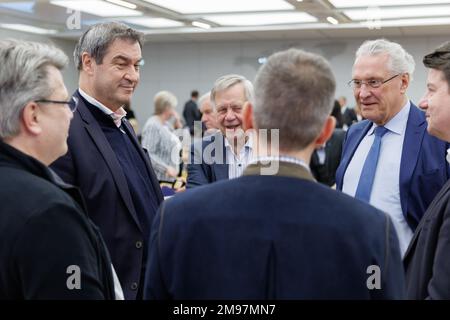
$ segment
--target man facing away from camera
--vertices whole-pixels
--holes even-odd
[[[335,80],[328,62],[320,56],[295,49],[290,49],[271,56],[258,72],[255,81],[255,102],[247,101],[243,107],[242,118],[244,129],[255,131],[255,147],[257,158],[249,164],[241,177],[195,188],[183,194],[176,195],[161,206],[153,223],[144,296],[150,299],[398,299],[403,297],[404,278],[397,237],[389,216],[365,203],[317,183],[312,176],[308,165],[314,148],[326,142],[333,132],[335,121],[330,115],[335,93]],[[261,131],[275,129],[275,135],[260,136]],[[267,138],[267,149],[262,141]]]

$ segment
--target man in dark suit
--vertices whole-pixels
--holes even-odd
[[[314,150],[314,153],[312,154],[310,166],[312,172],[314,176],[317,181],[329,186],[333,186],[335,183],[335,174],[340,162],[342,151],[343,142],[345,137],[345,130],[336,128],[333,133],[330,139],[326,142],[325,146],[321,146]]]
[[[352,125],[354,123],[358,122],[357,116],[355,110],[347,106],[347,101],[346,97],[342,96],[338,99],[342,112],[343,124],[347,127],[343,128],[346,129]]]
[[[90,216],[99,227],[105,239],[125,295],[126,299],[142,298],[142,285],[146,261],[147,241],[152,221],[157,209],[162,201],[162,195],[148,156],[141,147],[130,124],[124,117],[125,113],[122,106],[128,103],[139,81],[139,66],[142,59],[141,52],[142,34],[122,24],[112,22],[95,25],[88,29],[80,39],[74,51],[75,63],[79,71],[79,88],[74,95],[80,102],[70,127],[68,143],[69,147],[67,154],[52,165],[65,181],[79,187],[84,195]]]
[[[219,180],[232,179],[240,176],[252,155],[252,139],[242,131],[242,115],[243,105],[248,101],[252,101],[253,97],[253,86],[249,80],[242,76],[234,74],[230,74],[221,77],[217,79],[211,92],[211,100],[216,116],[216,122],[217,126],[220,131],[210,136],[206,136],[203,140],[195,142],[192,146],[187,168],[188,173],[187,182],[187,188],[190,188],[214,182]]]
[[[0,64],[2,68],[0,75],[0,243],[0,300],[45,299],[114,299],[115,295],[111,262],[106,246],[99,231],[88,217],[81,194],[77,188],[65,183],[47,166],[67,151],[67,136],[77,101],[70,99],[60,71],[68,62],[67,56],[58,48],[37,43],[3,39],[0,43]]]
[[[416,231],[405,256],[404,262],[406,270],[407,288],[407,299],[450,299],[450,181],[448,181],[437,195],[424,215]],[[427,83],[427,91],[419,105],[426,113],[429,133],[445,141],[450,141],[450,42],[446,42],[438,47],[434,52],[425,56],[423,60],[424,65],[429,68]],[[448,162],[450,158],[447,154]],[[424,188],[429,187],[424,184]]]
[[[193,189],[176,196],[163,204],[158,213],[152,228],[149,268],[146,276],[145,297],[152,299],[369,299],[384,298],[397,299],[403,297],[403,271],[396,234],[389,217],[375,208],[315,182],[308,167],[309,160],[316,145],[324,143],[333,132],[335,119],[330,116],[335,88],[335,81],[329,65],[322,57],[296,49],[291,49],[271,56],[258,72],[255,82],[255,103],[246,102],[243,117],[245,129],[253,129],[258,143],[258,158],[247,167],[243,177]],[[268,141],[269,155],[258,133],[277,127]],[[378,274],[376,286],[372,280],[372,268]]]
[[[197,90],[193,90],[191,93],[191,99],[185,103],[183,111],[183,116],[185,120],[186,124],[186,125],[189,129],[191,135],[194,135],[194,125],[195,121],[200,121],[202,116],[202,115],[197,105],[197,101],[199,96],[199,92]]]
[[[342,159],[336,173],[337,188],[343,192],[367,202],[386,212],[391,216],[399,238],[401,250],[403,256],[412,238],[414,232],[429,204],[448,179],[450,173],[445,158],[447,143],[427,134],[425,114],[407,99],[406,92],[414,67],[414,59],[399,44],[380,39],[363,43],[358,50],[353,68],[353,79],[350,83],[354,91],[355,100],[366,120],[353,125],[349,128],[343,149]]]

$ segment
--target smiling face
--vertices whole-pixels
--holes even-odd
[[[101,64],[97,64],[93,58],[89,59],[91,66],[89,70],[91,77],[90,86],[89,90],[93,97],[112,110],[115,111],[123,105],[130,102],[133,93],[139,82],[139,67],[142,59],[141,50],[139,43],[128,40],[116,39],[108,48]]]
[[[450,141],[450,93],[448,84],[442,71],[434,69],[429,69],[427,81],[427,90],[419,105],[426,113],[426,117],[428,124],[427,130],[432,135],[446,141]]]
[[[406,102],[406,98],[405,93],[409,83],[409,74],[400,74],[400,75],[383,84],[378,88],[373,88],[366,84],[364,84],[359,88],[354,89],[354,95],[356,103],[360,110],[363,117],[372,121],[379,125],[383,125],[395,116],[399,112]],[[386,54],[378,55],[363,55],[357,58],[354,64],[352,78],[365,81],[370,80],[387,80],[395,75],[389,68],[389,56]]]
[[[239,83],[231,87],[215,94],[215,105],[217,124],[223,135],[230,139],[234,137],[240,137],[243,132],[243,126],[242,121],[243,115],[242,113],[244,105],[246,101],[245,92],[243,84]]]

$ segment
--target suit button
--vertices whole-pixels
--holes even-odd
[[[131,290],[135,291],[136,289],[137,291],[138,286],[139,285],[135,282],[134,281],[131,285]]]
[[[137,249],[141,249],[143,245],[142,241],[137,241],[135,244],[135,245]]]

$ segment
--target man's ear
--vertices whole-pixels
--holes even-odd
[[[34,135],[38,135],[42,132],[42,128],[40,124],[40,119],[41,115],[39,105],[35,102],[29,102],[24,108],[22,112],[20,122],[23,130],[29,134]]]
[[[95,61],[87,52],[83,52],[81,58],[82,66],[82,70],[83,70],[90,74],[93,72],[93,65],[95,62]]]
[[[323,146],[324,146],[331,136],[332,135],[335,128],[336,120],[333,116],[328,116],[324,124],[321,132],[317,138],[316,137],[315,143],[316,147]]]
[[[247,101],[244,105],[243,110],[243,127],[244,131],[247,131],[249,129],[254,129],[253,118],[253,107],[251,103]]]
[[[402,80],[401,87],[401,93],[405,93],[409,85],[410,79],[410,75],[406,73],[405,73],[401,75],[401,82]]]

